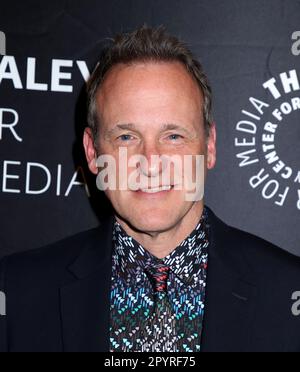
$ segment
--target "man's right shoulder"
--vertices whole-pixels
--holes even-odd
[[[0,272],[2,279],[8,276],[21,284],[21,280],[29,281],[33,281],[38,279],[55,278],[56,276],[59,281],[65,274],[66,268],[70,266],[80,255],[83,250],[90,246],[101,245],[99,238],[102,229],[100,225],[99,227],[82,232],[59,241],[37,249],[13,254],[5,257],[0,262]]]

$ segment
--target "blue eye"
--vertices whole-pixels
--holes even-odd
[[[126,141],[125,142],[130,140],[132,136],[130,135],[122,135],[118,138],[122,141]]]
[[[168,137],[172,140],[176,140],[181,138],[183,137],[177,134],[173,134]]]

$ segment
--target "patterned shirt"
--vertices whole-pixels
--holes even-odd
[[[149,352],[200,352],[205,299],[205,292],[208,260],[209,228],[207,211],[205,207],[201,218],[195,229],[170,255],[161,260],[155,257],[125,232],[119,223],[115,220],[113,233],[114,249],[112,260],[111,314],[110,335],[110,352],[128,352],[132,351]],[[169,267],[169,271],[166,294],[170,305],[170,312],[166,323],[159,326],[150,322],[158,310],[155,304],[157,300],[153,286],[148,274],[151,268],[164,265]]]

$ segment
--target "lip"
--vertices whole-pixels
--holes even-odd
[[[149,198],[157,198],[164,197],[169,194],[174,190],[174,186],[172,186],[170,190],[163,190],[158,192],[152,193],[148,193],[141,190],[135,191],[135,195],[144,197]]]

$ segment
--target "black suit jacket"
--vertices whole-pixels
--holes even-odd
[[[7,317],[0,317],[0,351],[46,352],[109,351],[110,295],[112,238],[112,217],[98,228],[67,239],[49,247],[8,257],[1,261],[0,277],[1,281],[0,289],[6,293],[7,301]],[[292,294],[296,291],[300,291],[300,259],[283,251],[262,239],[228,226],[219,219],[209,209],[209,216],[211,224],[211,242],[209,250],[209,258],[207,292],[202,347],[202,351],[300,351],[300,318],[292,314]]]

